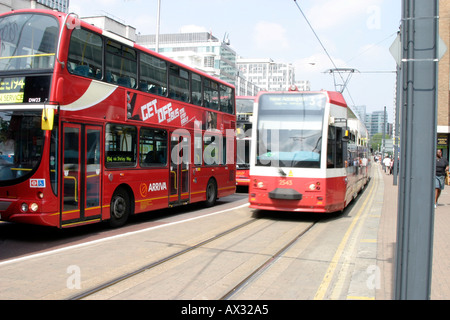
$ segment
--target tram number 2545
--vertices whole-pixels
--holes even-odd
[[[291,180],[279,180],[279,185],[282,186],[291,186],[293,185],[293,181]]]

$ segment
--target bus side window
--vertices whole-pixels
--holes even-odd
[[[111,83],[130,88],[137,88],[137,83],[136,75],[137,73],[137,52],[133,49],[112,41],[108,39],[106,47],[106,59],[105,63],[106,67],[106,81]]]
[[[203,159],[205,165],[217,165],[221,164],[221,159],[220,154],[222,147],[223,142],[221,136],[210,133],[205,132],[203,139]]]
[[[195,105],[202,106],[202,87],[201,76],[197,74],[192,74],[191,76],[192,81],[191,82],[192,90],[191,88],[192,94],[192,103]]]
[[[68,71],[73,74],[96,79],[102,79],[102,61],[103,43],[101,37],[98,35],[83,29],[74,29],[71,36],[68,57]]]
[[[160,166],[165,166],[167,162],[167,131],[163,130],[154,129],[148,128],[141,128],[140,133],[140,163],[141,167]]]
[[[139,89],[142,91],[163,96],[165,96],[167,91],[167,66],[165,61],[147,54],[141,53],[140,56],[140,74]]]
[[[116,124],[107,124],[106,127],[105,156],[106,168],[121,167],[132,167],[136,166],[137,138],[137,131],[136,127]]]
[[[209,108],[215,110],[219,110],[219,85],[215,82],[208,79],[204,79],[203,84],[203,93],[204,107]]]
[[[220,111],[225,112],[230,114],[234,114],[234,93],[232,88],[222,85],[220,85]]]
[[[176,65],[171,64],[169,70],[169,98],[186,102],[190,102],[189,87],[189,72],[186,70]]]

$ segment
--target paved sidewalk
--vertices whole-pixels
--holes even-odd
[[[376,300],[388,300],[393,299],[394,291],[394,283],[396,239],[397,235],[397,214],[398,186],[393,186],[393,176],[382,173],[384,180],[384,198],[378,236],[378,244],[377,255],[378,265],[381,270],[381,284],[380,288],[376,293]],[[450,271],[450,186],[447,185],[441,194],[437,208],[435,209],[434,228],[433,251],[433,264],[432,275],[431,300],[450,299],[450,280],[448,276]]]

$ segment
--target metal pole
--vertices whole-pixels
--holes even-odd
[[[386,132],[386,125],[387,121],[386,116],[386,106],[384,106],[383,119],[382,137],[382,154],[383,160],[385,155],[386,150],[385,146],[386,146],[385,140]]]
[[[402,107],[400,173],[398,204],[395,298],[404,300],[415,299],[429,299],[431,290],[432,258],[434,215],[434,175],[436,142],[437,86],[438,52],[437,48],[438,40],[438,0],[402,0],[402,70],[403,74],[402,85],[403,103]]]
[[[402,77],[401,66],[401,62],[400,65],[397,65],[397,72],[396,95],[395,118],[394,131],[395,129],[394,138],[394,162],[393,171],[394,169],[393,176],[393,185],[396,186],[398,185],[399,159],[399,140],[400,134],[399,136],[400,124],[400,107],[402,103],[401,82],[402,84],[401,75]]]
[[[160,14],[161,0],[158,0],[157,13],[157,21],[156,32],[156,36],[155,40],[156,44],[155,51],[158,52],[159,52],[159,42],[160,24]]]

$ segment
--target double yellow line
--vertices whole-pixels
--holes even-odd
[[[351,234],[354,230],[360,220],[361,216],[368,208],[372,204],[374,197],[374,190],[377,190],[379,178],[378,178],[371,184],[369,192],[365,200],[360,209],[354,218],[351,224],[347,230],[333,257],[322,281],[314,297],[314,300],[323,300],[327,292],[337,268],[339,260],[340,260]]]

